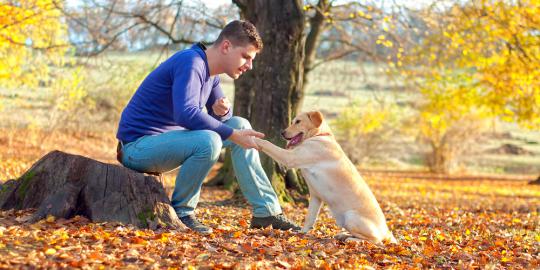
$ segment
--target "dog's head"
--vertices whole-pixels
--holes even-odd
[[[313,111],[300,114],[293,119],[291,125],[281,132],[282,136],[288,141],[287,148],[291,148],[301,143],[305,140],[314,136],[320,135],[324,133],[330,135],[330,131],[324,120],[322,113],[318,111]]]

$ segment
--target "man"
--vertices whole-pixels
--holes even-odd
[[[251,228],[260,228],[272,225],[274,229],[295,230],[301,229],[284,217],[277,197],[260,163],[258,151],[252,136],[262,138],[263,134],[252,130],[249,122],[245,119],[232,116],[230,104],[221,90],[219,74],[224,73],[235,79],[252,67],[252,61],[263,46],[261,39],[254,25],[248,22],[236,20],[230,23],[223,29],[215,43],[208,49],[199,43],[188,49],[178,52],[164,62],[146,77],[122,113],[117,134],[119,142],[119,160],[124,166],[142,172],[164,172],[182,166],[177,176],[171,201],[172,205],[180,219],[190,229],[203,234],[211,233],[212,229],[199,222],[193,214],[199,199],[202,182],[217,160],[222,147],[229,147],[232,151],[233,167],[242,192],[253,208]],[[202,111],[205,106],[207,112]]]

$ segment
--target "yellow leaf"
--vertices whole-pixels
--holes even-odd
[[[298,237],[294,236],[293,236],[289,238],[288,238],[287,242],[291,243],[296,242],[298,241]]]
[[[54,216],[50,215],[48,215],[46,219],[47,222],[50,223],[54,223],[56,218]]]
[[[50,248],[46,250],[45,253],[47,255],[52,255],[56,254],[57,251],[53,248]]]
[[[241,237],[243,233],[241,232],[243,231],[237,231],[233,233],[233,237],[236,238],[237,238]]]
[[[410,256],[412,254],[409,250],[405,249],[402,250],[398,252],[399,255]]]

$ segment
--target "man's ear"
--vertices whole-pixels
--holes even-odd
[[[310,111],[312,112],[308,112],[308,116],[310,120],[314,125],[317,129],[321,125],[323,120],[323,116],[321,112],[317,111]]]
[[[222,53],[226,54],[227,53],[229,52],[232,46],[232,43],[227,39],[223,39],[220,45],[220,46]]]

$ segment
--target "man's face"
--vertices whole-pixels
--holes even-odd
[[[222,49],[224,56],[224,69],[226,74],[233,79],[237,79],[241,75],[248,70],[252,69],[253,61],[258,51],[256,47],[252,45],[242,46],[235,46],[227,40],[225,40]]]

